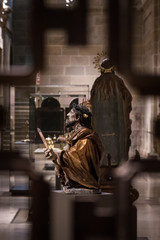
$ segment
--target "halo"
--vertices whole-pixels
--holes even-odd
[[[115,70],[115,66],[111,66],[113,67],[107,69],[101,66],[102,60],[104,60],[104,58],[107,58],[107,53],[104,51],[100,52],[102,53],[97,53],[97,57],[96,55],[94,58],[93,64],[95,65],[94,68],[97,68],[99,72],[108,73],[113,72]]]
[[[97,68],[100,73],[102,67],[101,66],[101,59],[102,61],[105,57],[106,58],[107,55],[105,51],[100,52],[102,53],[97,53],[97,57],[96,55],[94,58],[93,64],[95,65],[94,68]]]

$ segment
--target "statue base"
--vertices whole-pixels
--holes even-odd
[[[61,239],[66,240],[99,239],[115,239],[115,225],[117,217],[114,195],[109,193],[93,194],[72,194],[67,194],[62,190],[57,190],[52,192],[51,191],[50,206],[51,206],[50,213],[50,224],[51,222],[50,231],[50,240],[59,240]],[[137,240],[137,211],[135,206],[132,206],[131,222],[127,224],[132,226],[130,240]]]
[[[64,186],[63,189],[64,193],[68,194],[79,195],[84,195],[97,194],[101,194],[101,190],[99,189],[94,189],[80,188],[69,188]]]
[[[86,231],[84,228],[92,230],[92,227],[85,227],[91,224],[93,227],[93,232],[88,233],[93,236],[89,237],[93,240],[95,233],[94,232],[97,228],[101,230],[102,229],[101,224],[104,226],[104,231],[107,235],[106,224],[107,224],[109,230],[112,229],[113,216],[112,213],[114,214],[113,203],[113,195],[106,193],[94,194],[90,192],[86,193],[80,191],[79,195],[79,189],[76,189],[77,190],[76,194],[72,194],[75,189],[71,189],[69,190],[73,190],[71,194],[67,194],[62,190],[58,190],[51,192],[51,197],[50,202],[51,206],[50,217],[51,226],[50,231],[50,240],[57,240],[61,239],[66,240],[83,239],[90,239],[84,236],[83,237],[80,235],[84,234],[88,236]],[[102,214],[102,220],[101,217],[101,211],[103,210],[105,215]],[[100,235],[98,239],[102,239]],[[87,188],[82,190],[88,190]],[[96,226],[93,224],[96,223]]]

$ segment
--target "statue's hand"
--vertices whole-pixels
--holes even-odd
[[[63,148],[64,151],[69,151],[70,147],[69,143],[68,145],[67,143]]]
[[[53,161],[54,163],[56,161],[57,157],[56,153],[53,151],[53,149],[46,148],[44,151],[45,157],[48,159]]]
[[[57,139],[57,141],[64,142],[66,141],[66,138],[63,136],[59,136]]]

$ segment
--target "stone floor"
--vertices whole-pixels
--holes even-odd
[[[158,173],[154,174],[142,173],[134,179],[133,184],[139,192],[140,195],[138,200],[135,203],[135,204],[137,208],[137,225],[138,237],[146,237],[150,240],[156,240],[160,239],[160,227],[159,229],[160,223],[160,187],[159,189],[160,183],[160,174]]]
[[[154,183],[154,181],[148,181],[148,176],[147,178],[143,176],[141,182],[141,179],[137,180],[139,184],[139,189],[141,193],[140,197],[135,203],[138,211],[137,224],[138,232],[137,236],[139,240],[160,240],[160,200],[159,195],[156,196],[156,198],[154,197],[157,192],[154,187],[157,187],[157,183]],[[25,222],[18,223],[12,222],[19,209],[28,209],[30,204],[30,199],[26,196],[13,196],[6,192],[1,192],[0,199],[0,240],[29,240],[32,224]],[[153,191],[154,188],[154,193]]]
[[[3,240],[28,240],[31,230],[31,224],[27,223],[12,223],[12,221],[14,218],[20,207],[21,208],[28,208],[29,201],[28,197],[21,197],[19,196],[15,197],[9,196],[5,196],[6,194],[0,196],[0,239]]]
[[[31,231],[31,224],[29,223],[11,223],[14,218],[19,208],[28,208],[28,199],[29,198],[25,197],[0,196],[0,239],[3,240],[29,240],[29,236]],[[143,203],[137,203],[136,205],[138,212],[138,225],[137,223],[138,231],[138,237],[146,237],[150,240],[159,240],[160,238],[160,228],[159,230],[160,222],[160,205],[156,204],[152,204],[152,202],[150,202],[145,204]]]
[[[148,239],[149,240],[156,240],[160,239],[160,227],[159,229],[160,223],[160,206],[159,204],[155,204],[149,203],[150,204],[144,203],[140,203],[142,204],[136,204],[137,208],[138,217],[136,218],[138,219],[137,226],[137,236],[140,237],[147,237]]]

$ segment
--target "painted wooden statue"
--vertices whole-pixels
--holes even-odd
[[[101,167],[107,167],[108,171],[108,176],[104,176],[109,179],[112,176],[109,176],[109,167],[111,168],[119,166],[124,161],[128,160],[128,155],[130,143],[131,125],[131,121],[129,116],[131,111],[131,105],[132,97],[129,91],[125,85],[122,79],[115,74],[114,67],[110,59],[105,58],[99,66],[101,74],[94,82],[91,91],[91,99],[93,123],[95,130],[98,134],[102,143],[104,148],[104,152],[103,159],[101,163]]]

